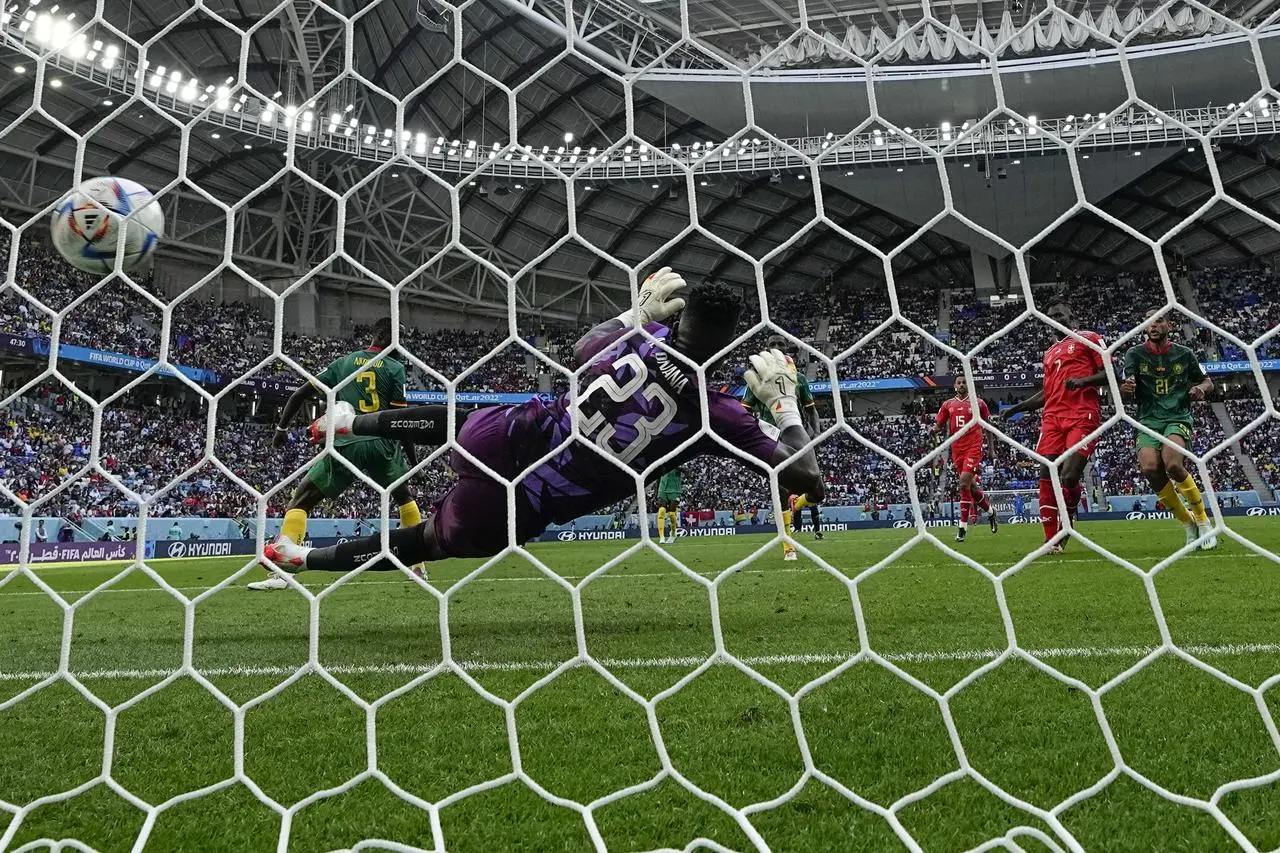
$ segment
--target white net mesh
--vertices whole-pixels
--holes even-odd
[[[1198,2],[1168,3],[1101,19],[1048,4],[981,31],[924,3],[891,35],[831,37],[802,0],[783,43],[770,48],[693,37],[706,26],[700,4],[660,3],[674,31],[623,2],[445,4],[287,2],[248,13],[206,2],[162,19],[153,7],[9,8],[0,27],[14,83],[5,103],[6,297],[34,340],[5,403],[18,430],[46,407],[75,412],[65,452],[37,486],[10,475],[0,491],[17,519],[18,565],[0,579],[14,621],[0,665],[0,727],[28,768],[0,775],[0,848],[168,848],[277,846],[366,849],[744,848],[1077,849],[1104,844],[1170,846],[1276,848],[1277,760],[1274,531],[1237,525],[1217,493],[1274,477],[1277,412],[1264,369],[1278,334],[1274,309],[1225,311],[1171,259],[1203,236],[1262,253],[1238,234],[1280,233],[1270,207],[1230,191],[1217,152],[1276,132],[1265,68],[1273,20],[1238,22]],[[910,505],[904,529],[850,531],[847,550],[826,550],[799,533],[693,550],[660,549],[649,532],[654,498],[644,484],[676,451],[639,472],[608,453],[602,463],[633,475],[641,539],[576,556],[582,540],[610,541],[621,528],[575,529],[545,548],[516,541],[517,478],[504,479],[455,441],[461,395],[497,393],[513,374],[586,395],[588,368],[563,355],[577,332],[532,333],[531,321],[577,329],[628,307],[640,277],[671,256],[699,277],[742,283],[750,307],[725,363],[740,366],[770,332],[785,335],[831,386],[832,407],[814,446],[833,487],[851,503]],[[1190,462],[1226,557],[1196,554],[1195,546],[1135,550],[1132,533],[1065,528],[1071,554],[1048,582],[1038,540],[977,556],[936,536],[928,520],[956,436],[938,445],[916,420],[886,420],[857,408],[858,379],[961,371],[969,383],[1039,362],[1041,332],[1076,334],[1046,314],[1050,291],[1034,286],[1039,251],[1117,257],[1149,272],[1118,287],[1072,286],[1091,327],[1107,323],[1107,361],[1143,340],[1143,307],[1154,303],[1235,360],[1253,395],[1208,416]],[[507,546],[493,557],[429,575],[302,575],[282,600],[239,602],[257,559],[196,578],[150,558],[220,553],[168,546],[168,517],[188,511],[246,518],[258,549],[273,531],[271,513],[312,462],[300,444],[272,454],[250,422],[267,394],[314,378],[342,346],[292,331],[346,332],[359,313],[326,297],[349,285],[402,324],[396,350],[421,390],[445,392],[451,438],[403,479],[428,495],[448,486],[447,453],[464,456],[506,487]],[[162,202],[170,225],[156,282],[120,272],[99,282],[70,277],[41,245],[49,211],[80,180],[133,168]],[[1166,107],[1131,64],[1182,33],[1207,34],[1256,70],[1229,106]],[[1039,47],[1090,45],[1124,93],[1087,115],[1034,116],[1007,64]],[[126,565],[85,575],[36,565],[37,518],[83,514],[88,535],[97,506],[135,519],[136,539],[157,544]],[[991,89],[986,113],[913,129],[887,84],[925,51],[983,59],[968,72]],[[846,66],[857,119],[821,135],[781,136],[775,69],[807,58]],[[1196,153],[1198,194],[1153,203],[1168,217],[1124,216],[1088,160],[1172,151]],[[920,270],[958,262],[939,248],[957,232],[1006,263],[1016,298],[995,309],[962,312],[940,276],[921,284]],[[1012,225],[973,193],[1041,154],[1061,165],[1052,212]],[[717,86],[741,122],[693,144],[657,125],[654,93]],[[1128,427],[1174,446],[1127,410],[1114,408],[1075,448],[1100,440],[1095,474],[1110,486],[1132,465]],[[936,212],[914,218],[855,205],[842,181],[905,173],[899,192],[937,200]],[[865,277],[883,297],[807,297],[780,286],[830,260],[840,276]],[[393,501],[330,443],[323,451],[358,482],[334,515],[380,514],[385,546]],[[1009,470],[1047,464],[1025,424],[974,424]],[[418,335],[422,291],[435,307],[506,319],[499,332]],[[618,113],[577,140],[541,126],[563,104],[611,107]],[[128,381],[88,380],[75,347],[127,353]],[[625,229],[609,233],[598,213],[636,202],[609,189],[626,184],[658,191]],[[780,518],[785,508],[776,473],[734,502]],[[505,224],[468,215],[488,195],[512,196]],[[746,479],[759,465],[704,426],[695,436],[712,439]],[[722,373],[698,365],[703,424]],[[551,212],[563,229],[538,242],[519,228]],[[755,207],[748,196],[786,184],[784,211]],[[773,566],[780,538],[800,551],[804,570]],[[101,324],[109,310],[130,315],[131,341]],[[118,462],[140,444],[154,455],[145,472]],[[201,402],[157,422],[169,394]],[[1019,207],[1034,208],[1040,186],[1027,178]],[[223,388],[178,365],[223,371]],[[724,476],[694,463],[691,487]],[[1067,514],[1061,474],[1051,466],[1055,502]],[[757,218],[736,231],[725,224],[737,209]],[[606,425],[576,422],[589,443]],[[1185,737],[1182,751],[1147,727]],[[557,458],[563,441],[523,470]],[[396,65],[417,50],[430,64]]]

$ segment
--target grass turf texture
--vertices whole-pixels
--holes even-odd
[[[1016,828],[1071,835],[1088,850],[1222,850],[1238,846],[1214,816],[1164,798],[1124,774],[1047,822],[1000,799],[962,769],[960,752],[984,779],[1046,810],[1107,777],[1116,765],[1089,695],[1020,659],[1008,658],[948,696],[946,708],[910,680],[944,694],[1009,645],[993,582],[925,540],[851,587],[810,562],[784,563],[776,543],[711,591],[650,551],[637,554],[580,588],[586,649],[634,692],[649,699],[675,686],[715,650],[711,612],[717,610],[725,648],[792,694],[829,674],[860,648],[853,596],[862,609],[868,644],[890,664],[861,661],[803,693],[798,718],[816,769],[867,800],[893,809],[896,820],[926,850],[960,850],[1012,833],[1023,850],[1050,849]],[[551,795],[584,803],[655,778],[662,768],[645,709],[588,666],[569,669],[529,690],[577,651],[572,596],[527,559],[511,556],[451,593],[447,604],[452,655],[490,698],[456,674],[444,672],[376,705],[375,717],[321,675],[306,674],[245,712],[243,770],[262,792],[287,807],[317,791],[342,785],[373,766],[407,793],[428,803],[504,777],[439,809],[439,830],[450,851],[590,849],[593,839],[582,816],[511,776],[515,747],[524,773]],[[1161,640],[1151,598],[1158,600],[1173,641],[1242,684],[1257,687],[1280,671],[1280,576],[1276,564],[1225,538],[1218,552],[1186,557],[1145,580],[1073,542],[1064,558],[1042,558],[1002,582],[1018,644],[1064,675],[1096,688],[1130,670]],[[110,778],[150,805],[225,781],[223,788],[164,808],[147,831],[146,850],[274,850],[284,829],[291,850],[328,850],[375,837],[428,848],[434,840],[431,818],[373,777],[298,809],[285,828],[280,815],[236,781],[235,714],[197,681],[183,676],[118,713],[114,723]],[[1224,783],[1278,771],[1280,685],[1254,697],[1168,653],[1151,661],[1100,697],[1108,726],[1127,765],[1173,793],[1206,800]],[[13,820],[11,809],[93,780],[102,773],[107,714],[59,680],[0,711],[0,829],[13,847],[41,838],[74,838],[102,850],[129,850],[144,829],[145,813],[102,782]],[[672,764],[686,779],[738,809],[780,798],[801,781],[806,763],[785,699],[733,666],[717,663],[656,703],[655,721]],[[612,851],[685,846],[702,837],[733,849],[878,850],[902,847],[889,821],[813,776],[785,802],[748,812],[749,828],[669,778],[591,811],[594,828]],[[318,659],[355,695],[370,703],[411,683],[441,658],[440,604],[401,575],[369,573],[328,592],[316,606]],[[69,667],[106,705],[119,705],[160,682],[183,661],[184,607],[136,571],[74,608]],[[311,604],[298,592],[252,594],[238,585],[218,591],[194,607],[192,662],[233,703],[244,703],[282,683],[308,659]],[[9,702],[58,665],[64,611],[28,579],[17,576],[0,588],[0,703]],[[1145,570],[1182,542],[1176,524],[1099,522],[1080,526],[1084,534]],[[875,530],[800,539],[850,578],[856,577],[908,540],[915,531]],[[1280,781],[1223,796],[1220,806],[1250,845],[1280,847]],[[767,545],[763,536],[680,541],[668,551],[707,578]],[[959,550],[1000,572],[1039,544],[1039,527],[1008,526],[995,536],[978,526]],[[530,552],[573,584],[626,548],[617,542],[534,545]],[[244,565],[237,559],[154,562],[163,579],[193,599]],[[74,602],[122,569],[91,565],[38,569],[39,578]],[[1280,526],[1268,519],[1230,519],[1232,529],[1272,552],[1280,551]],[[453,560],[430,567],[433,587],[446,592],[480,563]],[[314,593],[337,576],[302,575]],[[493,700],[520,698],[510,716]]]

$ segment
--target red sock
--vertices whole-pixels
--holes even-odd
[[[1064,486],[1064,498],[1067,505],[1068,514],[1070,522],[1074,525],[1078,508],[1083,491],[1083,487],[1080,483],[1075,486],[1068,488]]]
[[[961,523],[966,524],[971,520],[972,512],[972,499],[971,490],[963,487],[960,490],[960,519]]]
[[[1059,514],[1054,493],[1052,481],[1043,479],[1039,483],[1039,498],[1041,522],[1045,533],[1045,541],[1051,540],[1057,533],[1059,529]]]
[[[982,512],[990,512],[991,508],[990,504],[984,492],[980,488],[975,486],[971,491],[973,495],[978,510]]]

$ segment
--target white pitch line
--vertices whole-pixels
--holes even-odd
[[[736,574],[752,575],[801,573],[830,576],[824,569],[815,565],[803,568],[740,569]],[[607,572],[596,580],[613,580],[670,578],[679,572],[673,568],[670,572]],[[467,583],[515,583],[551,581],[547,576],[539,574],[534,576],[494,577],[482,576]],[[358,582],[359,586],[388,585],[408,586],[410,581],[398,572],[375,572],[371,574],[394,574],[399,580],[365,580],[371,573],[366,572]],[[135,588],[111,588],[98,590],[99,594],[156,593],[168,591],[157,587],[148,586]],[[927,568],[945,565],[935,562],[914,562],[896,561],[891,566],[905,568]],[[1065,558],[1052,560],[1052,565],[1099,563],[1102,559]],[[45,596],[43,590],[10,592],[0,587],[0,597]],[[175,590],[182,592],[202,592],[216,585],[220,580],[203,586],[174,586]],[[1232,560],[1271,560],[1263,555],[1247,553],[1230,555]],[[989,569],[996,570],[1015,565],[1015,561],[993,561],[982,564]],[[90,589],[56,590],[63,596],[85,595],[96,590]],[[1181,560],[1222,559],[1220,554],[1185,555]],[[332,584],[322,582],[300,583],[306,589],[323,590]],[[724,573],[724,569],[693,573],[708,578],[714,578]],[[585,579],[588,575],[559,575],[563,579],[570,582]],[[450,581],[437,588],[442,591],[452,586],[454,582]],[[239,589],[238,585],[227,589]]]
[[[1074,647],[1025,650],[1040,659],[1142,657],[1156,650],[1154,646],[1132,646],[1128,647]],[[1003,649],[929,651],[881,654],[889,661],[908,663],[968,662],[989,661],[1004,653]],[[814,653],[739,657],[741,662],[751,667],[781,665],[835,664],[847,661],[855,652],[818,652]],[[326,666],[326,670],[335,675],[416,675],[431,671],[439,662],[423,664],[337,664]],[[691,668],[706,662],[707,656],[598,659],[599,663],[609,669]],[[1280,653],[1280,643],[1247,643],[1241,644],[1179,646],[1182,650],[1196,656],[1237,656]],[[458,667],[469,672],[514,672],[549,671],[561,665],[563,661],[456,661]],[[77,671],[70,673],[82,680],[157,679],[172,675],[176,669],[115,669],[111,670]],[[305,665],[297,667],[267,666],[195,668],[206,677],[242,676],[264,676],[279,677],[292,675]],[[50,671],[0,672],[0,681],[40,681],[57,673]]]

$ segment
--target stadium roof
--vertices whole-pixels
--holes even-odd
[[[799,4],[796,0],[700,0],[687,3],[691,36],[737,56],[774,47],[793,34],[801,22]],[[815,32],[839,34],[850,25],[868,32],[873,26],[892,35],[917,24],[925,18],[920,0],[812,0],[806,4],[807,22]],[[968,34],[980,20],[995,30],[1007,11],[1013,27],[1022,27],[1047,8],[1047,0],[956,0],[943,4],[932,4],[932,15],[950,25],[953,14]],[[1165,0],[1105,0],[1091,3],[1084,0],[1060,0],[1055,6],[1070,15],[1079,15],[1087,9],[1096,17],[1105,7],[1113,7],[1124,15],[1136,8],[1149,12],[1168,5]],[[1250,24],[1264,19],[1280,5],[1274,0],[1227,0],[1210,5],[1221,15]],[[633,5],[657,20],[679,22],[684,0],[637,0]]]
[[[330,256],[336,247],[336,202],[318,186],[349,195],[343,248],[368,270],[393,282],[412,274],[413,288],[443,304],[486,303],[501,314],[506,288],[486,265],[510,275],[520,272],[518,306],[552,305],[554,315],[606,310],[625,298],[626,276],[600,253],[630,267],[652,257],[692,276],[752,285],[753,266],[692,228],[689,186],[644,180],[575,189],[573,212],[580,240],[567,239],[568,205],[564,182],[522,183],[480,175],[458,186],[459,245],[475,253],[482,263],[456,247],[437,258],[453,236],[452,198],[440,181],[415,169],[384,168],[321,149],[300,152],[290,172],[282,142],[200,123],[183,124],[144,104],[121,106],[106,89],[49,67],[45,78],[65,77],[65,85],[42,89],[43,109],[76,134],[96,128],[85,154],[85,173],[119,173],[158,188],[177,178],[181,150],[186,149],[186,178],[227,206],[249,197],[232,238],[243,265],[256,276],[282,278]],[[639,89],[629,111],[622,85],[590,62],[564,52],[564,42],[539,23],[512,12],[503,0],[478,0],[463,11],[461,54],[475,70],[452,65],[452,35],[433,31],[440,20],[398,0],[354,9],[352,66],[372,87],[341,74],[344,41],[340,24],[308,3],[286,4],[262,21],[275,4],[264,0],[217,0],[196,11],[172,27],[171,3],[107,4],[109,22],[139,41],[152,38],[150,65],[236,86],[243,63],[245,92],[287,103],[349,103],[362,126],[395,127],[398,101],[404,103],[403,126],[448,139],[554,144],[606,145],[628,139],[666,144],[723,135]],[[829,224],[885,252],[915,233],[917,225],[829,183],[823,185],[821,223],[810,183],[763,172],[695,181],[691,192],[699,226],[739,252],[767,261],[763,273],[769,288],[801,289],[834,279],[883,278],[882,261]],[[41,114],[32,113],[35,74],[7,74],[0,87],[0,123],[20,122],[0,140],[5,204],[28,211],[50,203],[69,186],[76,141]],[[1177,158],[1103,201],[1103,208],[1141,228],[1162,228],[1197,209],[1213,186],[1202,155]],[[931,230],[922,234],[892,265],[901,281],[964,282],[971,278],[968,245]],[[1271,235],[1222,209],[1180,237],[1190,254],[1223,260],[1274,249]],[[176,244],[214,259],[224,241],[225,214],[191,187],[172,194]],[[1271,209],[1273,155],[1268,147],[1224,146],[1218,166],[1231,196]],[[1038,247],[1036,262],[1069,271],[1093,268],[1098,262],[1087,231],[1072,221]],[[688,4],[702,19],[720,12],[783,16],[794,7],[762,0]],[[907,14],[894,5],[824,1],[837,14]],[[355,283],[367,278],[361,269],[330,262],[333,279]],[[1150,263],[1138,251],[1120,246],[1105,256],[1118,263]],[[65,8],[90,17],[93,4],[75,1]],[[5,66],[31,62],[7,51]],[[229,25],[251,30],[244,45]],[[1233,230],[1249,226],[1251,235],[1234,240]],[[511,99],[484,74],[512,90]]]

